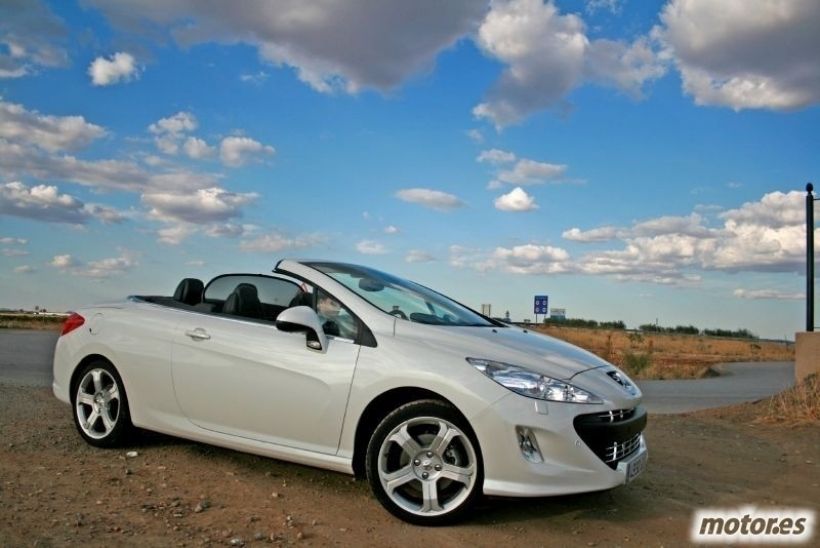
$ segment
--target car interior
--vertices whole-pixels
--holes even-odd
[[[274,323],[281,312],[288,308],[305,305],[317,311],[317,299],[318,291],[309,291],[291,281],[262,274],[227,274],[218,276],[206,284],[202,280],[195,278],[184,278],[177,286],[172,296],[134,296],[130,298],[165,306],[208,314],[239,318],[266,323]],[[360,331],[360,323],[343,307],[341,315],[332,319],[323,318],[323,329],[327,335],[358,340],[361,333],[369,334],[368,330]],[[346,328],[343,333],[337,322],[342,322]],[[368,335],[368,344],[372,344],[372,335]]]
[[[206,285],[198,278],[185,278],[177,286],[172,296],[141,296],[137,298],[152,303],[205,313],[233,316],[262,321],[274,322],[280,313],[287,308],[303,305],[313,307],[313,294],[302,289],[291,282],[263,275],[231,274],[216,277]],[[210,291],[216,281],[219,286]]]

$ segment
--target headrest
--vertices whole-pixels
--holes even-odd
[[[304,291],[300,291],[289,303],[289,307],[302,306],[307,306],[312,307],[313,305],[312,293]]]
[[[190,305],[200,304],[202,301],[204,290],[204,285],[201,280],[193,278],[186,278],[179,283],[174,293],[173,298],[176,301]]]
[[[255,285],[247,283],[240,283],[227,298],[223,306],[222,313],[254,318],[260,318],[262,315],[262,308],[257,289]]]

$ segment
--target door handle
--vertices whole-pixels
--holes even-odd
[[[204,329],[200,328],[195,328],[197,329],[189,330],[185,331],[185,335],[189,337],[194,340],[207,340],[211,338],[211,337]]]

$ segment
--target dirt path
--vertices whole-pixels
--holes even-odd
[[[0,385],[0,546],[121,545],[253,545],[274,544],[414,546],[496,546],[500,544],[547,546],[685,546],[692,512],[699,506],[784,505],[816,507],[820,497],[820,429],[751,426],[715,416],[660,416],[651,418],[647,436],[651,451],[648,473],[630,486],[600,493],[533,500],[490,500],[481,504],[471,522],[448,528],[418,528],[390,517],[371,496],[367,484],[346,476],[156,435],[145,435],[131,447],[139,455],[127,459],[125,451],[93,449],[80,440],[70,419],[69,408],[55,400],[48,389]]]

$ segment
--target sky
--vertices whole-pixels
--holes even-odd
[[[361,0],[204,2],[192,0],[6,0],[0,3],[0,307],[62,310],[137,294],[171,294],[182,277],[209,278],[225,272],[269,272],[281,257],[319,258],[367,265],[423,283],[473,307],[491,303],[493,315],[533,320],[533,295],[546,295],[570,317],[625,321],[630,328],[647,323],[750,330],[764,337],[792,339],[805,323],[805,185],[820,173],[820,3],[812,0],[732,0],[562,0],[417,0]]]

